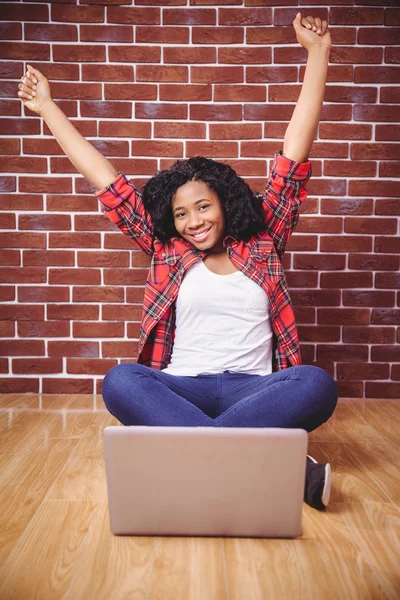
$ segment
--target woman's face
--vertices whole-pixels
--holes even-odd
[[[224,250],[222,243],[225,233],[225,219],[223,209],[220,201],[216,193],[208,188],[207,184],[202,181],[190,181],[177,189],[172,201],[172,208],[175,228],[181,237],[189,241],[196,247],[203,251],[220,252]]]

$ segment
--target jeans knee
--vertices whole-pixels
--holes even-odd
[[[102,393],[103,399],[108,409],[110,410],[113,402],[117,399],[121,388],[132,385],[132,378],[136,373],[140,372],[143,367],[142,365],[135,363],[122,363],[111,368],[106,374],[102,382]]]
[[[324,407],[326,411],[327,419],[332,415],[337,405],[338,399],[338,388],[336,383],[332,376],[328,372],[321,368],[316,366],[311,366],[315,371],[315,375],[316,385],[318,389],[318,392],[323,400]]]

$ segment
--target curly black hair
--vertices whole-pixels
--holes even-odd
[[[174,225],[172,206],[172,199],[179,187],[190,181],[202,181],[212,190],[216,193],[224,210],[226,227],[225,234],[233,236],[238,241],[247,241],[253,236],[265,229],[262,196],[252,191],[248,184],[228,165],[202,156],[178,160],[168,169],[157,171],[155,175],[146,182],[141,191],[144,206],[152,218],[155,236],[163,243],[179,235]]]

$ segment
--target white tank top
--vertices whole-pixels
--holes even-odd
[[[272,333],[267,294],[259,285],[239,271],[226,275],[215,274],[208,269],[203,261],[199,261],[185,272],[176,302],[176,330],[171,360],[167,368],[162,370],[172,375],[193,376],[201,374],[216,374],[227,370],[233,372],[243,372],[249,374],[266,375],[272,372]]]

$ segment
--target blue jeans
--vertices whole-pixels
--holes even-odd
[[[306,365],[291,367],[264,376],[225,372],[213,375],[185,376],[176,376],[136,363],[123,363],[112,368],[105,376],[102,387],[102,394],[107,409],[124,425],[171,426],[262,427],[301,428],[309,432],[315,429],[329,419],[336,407],[338,396],[336,383],[326,371],[318,367]]]

